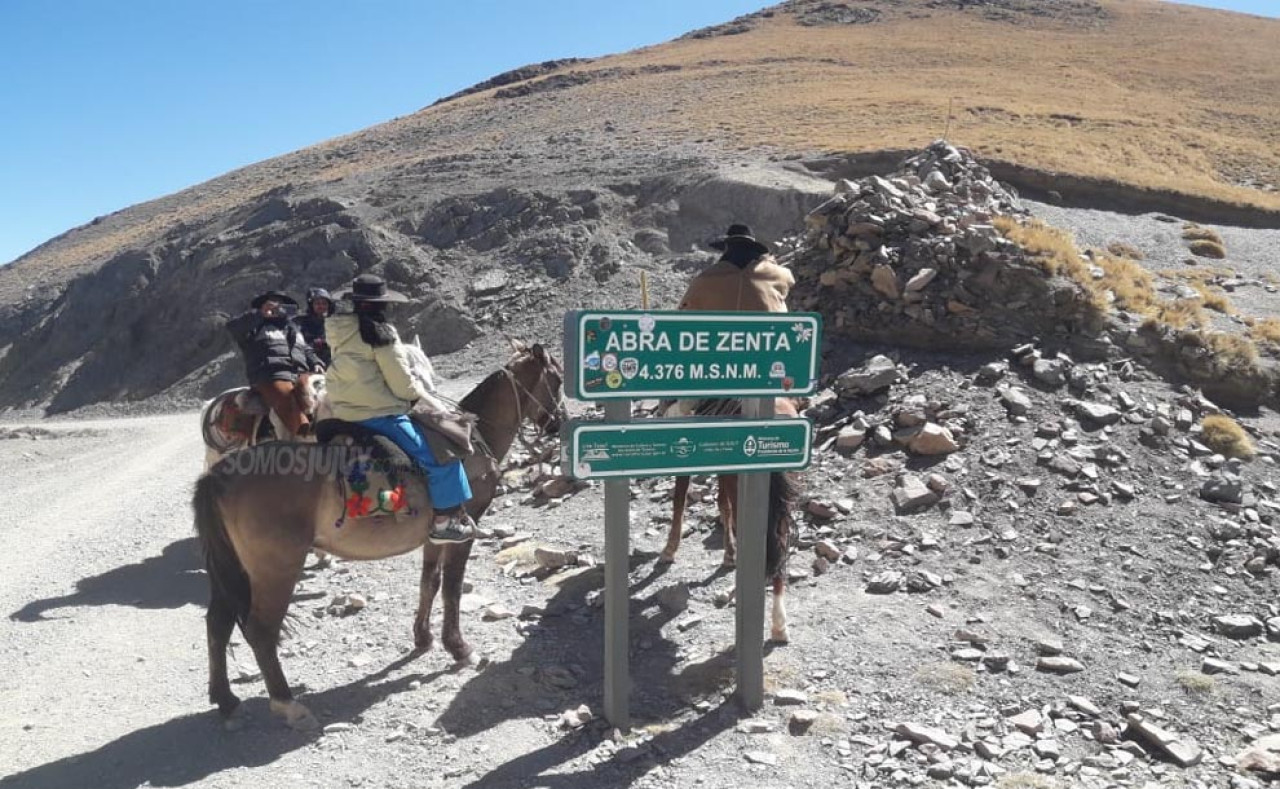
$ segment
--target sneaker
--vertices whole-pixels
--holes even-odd
[[[463,543],[473,540],[475,535],[475,523],[467,513],[460,512],[450,517],[448,521],[433,526],[427,540],[433,544],[452,544]]]

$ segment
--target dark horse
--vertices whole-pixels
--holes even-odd
[[[770,476],[766,540],[766,577],[771,583],[773,594],[771,640],[777,643],[787,643],[789,639],[785,606],[786,566],[794,525],[791,512],[799,492],[794,472],[773,472]],[[732,567],[736,561],[736,546],[738,479],[736,475],[721,474],[717,478],[717,504],[724,533],[723,566]],[[672,563],[681,543],[684,515],[690,483],[690,476],[676,477],[673,495],[673,514],[667,542],[659,558],[659,562]],[[733,400],[706,400],[699,405],[696,414],[726,416],[741,413],[741,403]],[[775,401],[778,416],[796,416],[798,412],[794,400],[783,398]]]
[[[271,709],[295,728],[313,728],[318,724],[309,711],[294,699],[277,657],[278,636],[308,552],[314,547],[344,559],[367,560],[387,558],[425,546],[419,605],[413,628],[416,649],[424,651],[431,648],[430,615],[436,592],[443,588],[442,642],[455,661],[469,661],[473,652],[460,633],[459,604],[471,543],[439,546],[425,542],[434,515],[429,507],[411,517],[389,517],[371,529],[349,521],[343,527],[344,497],[342,474],[283,473],[270,467],[282,448],[296,447],[316,451],[316,445],[276,442],[234,452],[198,480],[193,502],[196,530],[202,544],[212,592],[207,617],[210,700],[227,716],[240,704],[227,681],[226,649],[233,628],[238,625],[254,653],[269,694]],[[492,374],[462,400],[462,409],[477,416],[476,429],[489,452],[475,452],[463,463],[474,493],[466,508],[477,521],[492,502],[499,480],[499,465],[528,419],[545,435],[559,428],[563,375],[562,366],[539,345],[516,344],[516,353],[505,367]]]

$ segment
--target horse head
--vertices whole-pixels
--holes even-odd
[[[528,345],[521,340],[510,339],[514,352],[506,368],[517,388],[520,400],[520,411],[537,426],[541,435],[546,436],[558,432],[565,415],[565,406],[563,392],[564,371],[561,363],[540,344]]]

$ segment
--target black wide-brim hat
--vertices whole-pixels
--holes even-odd
[[[282,304],[286,304],[298,307],[298,302],[293,298],[287,294],[277,290],[271,290],[256,296],[252,301],[250,306],[254,309],[259,309],[266,301],[275,301]]]
[[[404,303],[410,301],[407,296],[399,292],[387,288],[385,281],[376,275],[364,274],[355,278],[349,287],[336,292],[335,297],[349,300],[355,303]]]
[[[739,247],[746,247],[760,256],[769,253],[769,247],[756,239],[753,235],[749,226],[742,224],[733,224],[728,227],[725,237],[708,243],[711,248],[720,251],[726,251],[730,246]]]

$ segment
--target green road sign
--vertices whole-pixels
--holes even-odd
[[[572,311],[565,317],[566,388],[570,397],[580,400],[634,399],[651,397],[736,396],[762,397],[809,394],[817,389],[822,318],[816,313],[707,312],[686,311]]]
[[[662,420],[629,423],[572,421],[565,427],[562,461],[564,473],[578,479],[683,475],[703,473],[744,473],[807,468],[811,454],[812,428],[810,421],[802,418],[752,420],[734,419]]]

